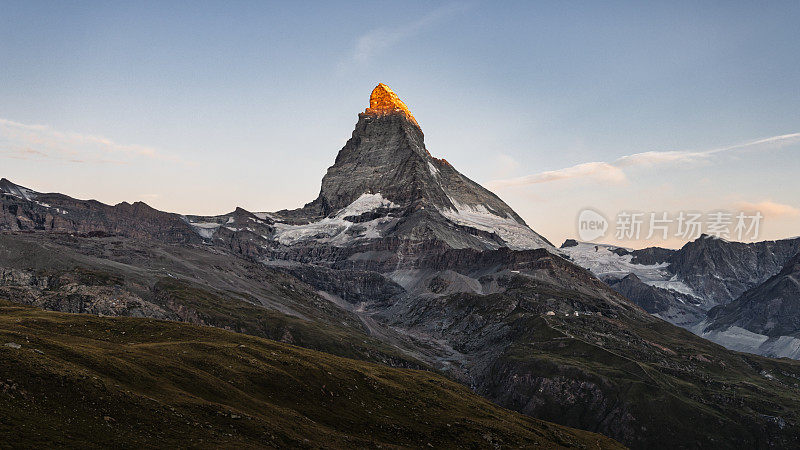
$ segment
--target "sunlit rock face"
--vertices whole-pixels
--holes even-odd
[[[379,83],[373,90],[370,97],[370,106],[365,111],[366,114],[371,114],[384,115],[394,113],[402,113],[419,128],[418,124],[408,108],[390,88],[382,83]]]

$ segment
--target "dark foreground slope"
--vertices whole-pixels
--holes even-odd
[[[392,368],[345,359],[276,342],[212,328],[149,319],[111,318],[49,312],[11,304],[0,298],[0,438],[0,442],[13,447],[201,447],[354,447],[497,446],[537,446],[557,448],[620,448],[618,444],[604,437],[535,420],[497,407],[458,384],[428,372]]]

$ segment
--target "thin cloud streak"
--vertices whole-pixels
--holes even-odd
[[[415,21],[391,28],[385,27],[377,28],[369,31],[358,38],[350,56],[340,64],[340,70],[352,64],[367,64],[373,56],[415,35],[439,21],[469,8],[470,4],[460,3],[450,3],[437,8]]]
[[[604,162],[589,162],[563,169],[543,172],[532,175],[502,180],[497,180],[487,183],[490,188],[522,186],[544,183],[575,178],[590,178],[613,184],[618,184],[626,182],[626,177],[623,171],[619,168],[611,164]]]
[[[0,156],[18,159],[53,159],[77,163],[126,164],[137,158],[143,158],[185,164],[190,164],[177,157],[163,154],[153,148],[139,145],[121,144],[104,137],[95,135],[59,131],[45,125],[27,124],[0,118]]]
[[[800,142],[800,133],[791,133],[746,142],[725,147],[702,151],[652,151],[623,156],[612,162],[594,162],[584,163],[562,169],[542,172],[536,174],[515,178],[494,180],[487,183],[487,186],[493,189],[524,186],[571,179],[581,179],[611,184],[622,184],[627,182],[627,177],[623,169],[634,167],[650,167],[663,164],[676,163],[693,164],[703,162],[718,154],[762,146],[768,146],[773,149]]]
[[[800,209],[797,208],[790,205],[774,202],[770,200],[765,200],[757,203],[741,201],[734,205],[739,209],[745,211],[757,211],[762,213],[765,217],[772,218],[795,217],[800,216]]]

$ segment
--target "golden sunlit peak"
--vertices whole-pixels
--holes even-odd
[[[419,126],[408,108],[390,88],[383,83],[379,83],[373,90],[370,97],[370,105],[365,112],[374,114],[383,115],[398,112],[405,114],[415,125]]]

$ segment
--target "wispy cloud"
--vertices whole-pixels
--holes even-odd
[[[660,164],[673,163],[693,163],[703,161],[710,157],[712,153],[706,152],[668,151],[661,152],[657,151],[650,151],[624,156],[611,163],[616,167],[623,168],[637,166],[652,166]]]
[[[137,158],[142,158],[186,164],[186,162],[174,156],[164,154],[153,148],[139,145],[121,144],[104,137],[95,135],[59,131],[45,125],[31,125],[0,118],[0,157],[20,159],[54,159],[77,163],[123,164],[131,162]]]
[[[772,218],[795,217],[800,216],[800,209],[797,208],[790,205],[774,202],[770,200],[765,200],[760,202],[750,202],[742,201],[735,204],[736,208],[743,211],[757,211],[762,213],[766,217]]]
[[[381,27],[373,29],[358,37],[350,54],[346,60],[341,63],[340,70],[354,63],[359,64],[368,63],[375,55],[421,32],[442,20],[469,8],[470,3],[449,3],[433,10],[414,21],[393,27]]]
[[[627,181],[625,170],[632,167],[651,167],[656,165],[681,163],[692,164],[706,161],[717,154],[748,149],[775,149],[795,143],[800,142],[800,133],[793,133],[749,141],[729,146],[702,151],[652,151],[623,156],[611,162],[588,162],[557,170],[541,172],[536,174],[515,178],[494,180],[487,183],[489,187],[494,189],[506,187],[521,186],[571,179],[579,179],[614,184],[621,184]]]
[[[605,162],[588,162],[563,169],[550,171],[541,172],[536,174],[502,180],[496,180],[488,183],[490,188],[523,186],[576,178],[589,179],[614,184],[624,183],[626,179],[624,172],[620,168]]]

